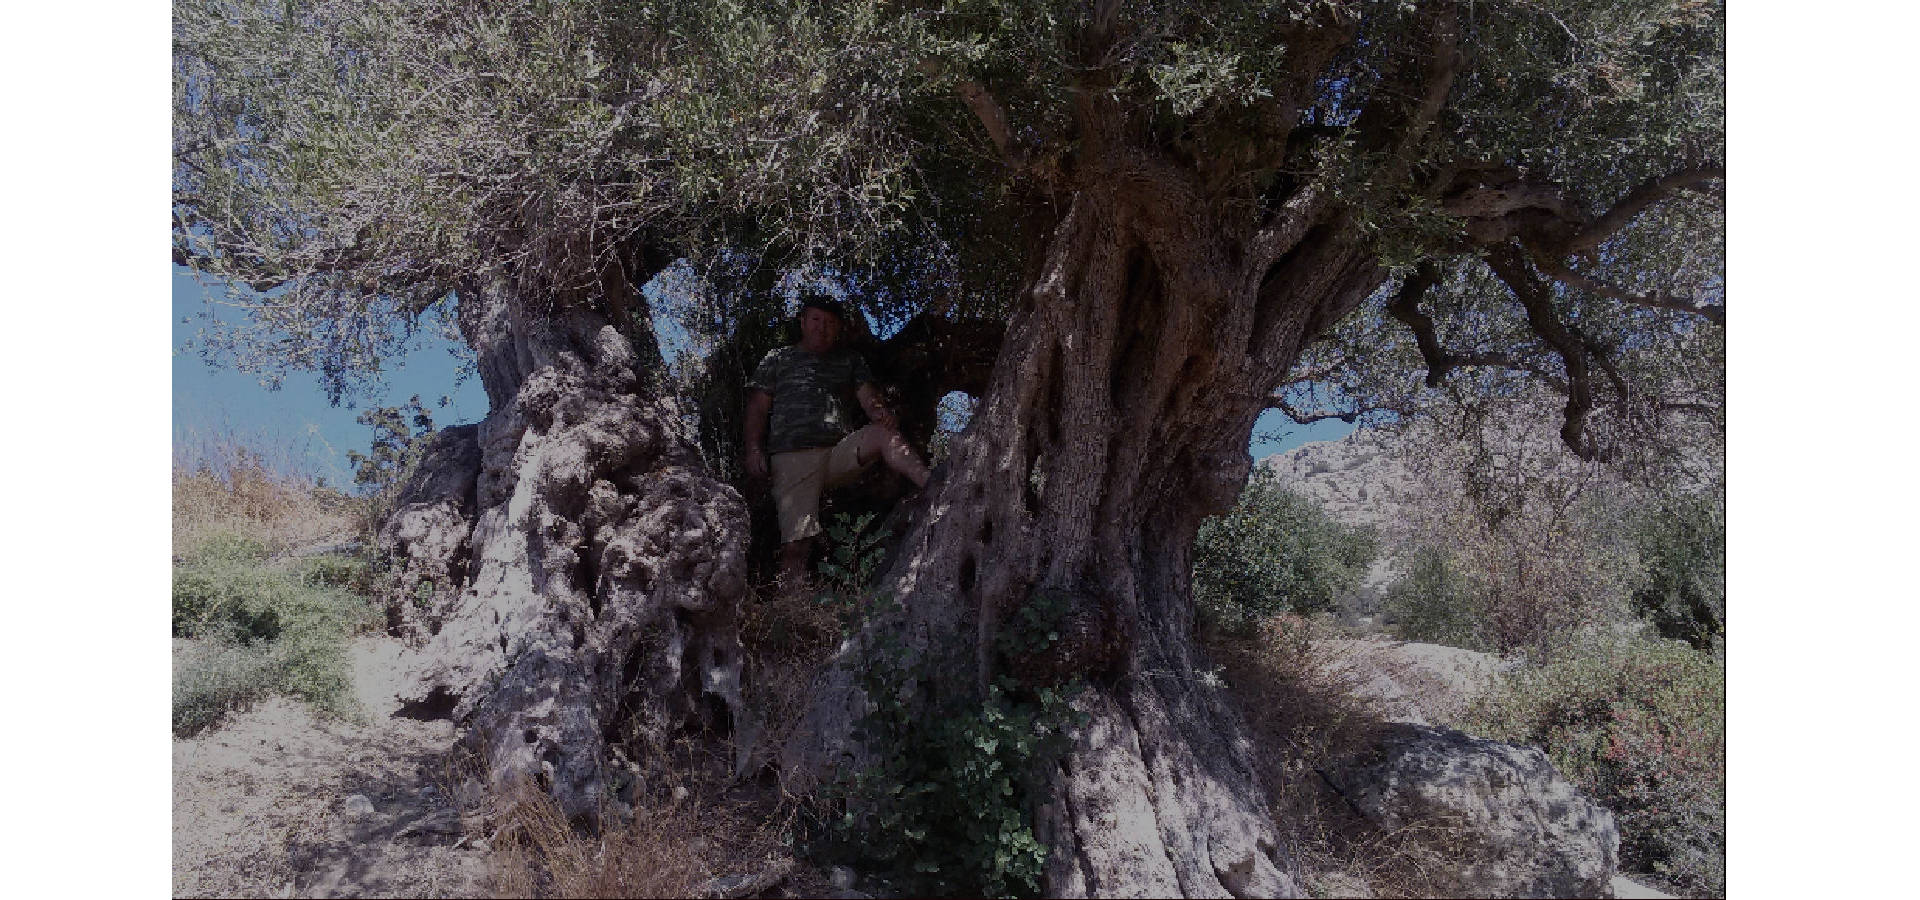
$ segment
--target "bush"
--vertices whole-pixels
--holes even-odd
[[[351,684],[345,647],[352,635],[380,624],[380,615],[366,595],[344,587],[364,579],[365,563],[348,558],[317,558],[302,562],[296,571],[279,570],[267,563],[261,546],[240,535],[212,537],[174,569],[172,593],[174,637],[197,639],[202,645],[176,664],[173,683],[174,731],[184,735],[200,730],[270,694],[280,693],[299,698],[329,714],[346,714],[352,711]]]
[[[1270,470],[1258,469],[1232,511],[1203,523],[1194,542],[1194,598],[1202,618],[1210,627],[1245,634],[1260,618],[1282,612],[1301,614],[1331,609],[1342,595],[1355,589],[1378,548],[1373,531],[1335,523],[1317,504],[1281,486]]]
[[[811,849],[822,858],[843,860],[871,870],[904,896],[1036,896],[1047,850],[1034,833],[1028,799],[1038,795],[1040,774],[1067,749],[1066,727],[1073,719],[1067,697],[1072,688],[1025,689],[1001,678],[979,698],[917,703],[902,699],[924,695],[927,669],[921,664],[878,663],[862,674],[863,687],[875,706],[856,726],[856,733],[868,747],[883,748],[882,757],[829,790],[828,814]]]
[[[244,644],[277,638],[281,630],[281,612],[293,606],[301,586],[287,574],[266,570],[264,549],[260,543],[239,535],[220,533],[209,538],[174,570],[172,582],[172,632],[174,637],[218,639],[224,642]]]
[[[1403,640],[1428,642],[1481,651],[1491,649],[1484,632],[1482,604],[1473,582],[1459,570],[1444,552],[1433,548],[1421,548],[1414,553],[1407,572],[1391,584],[1386,593],[1384,605],[1396,635]]]
[[[1725,800],[1725,661],[1676,641],[1644,638],[1598,638],[1568,658],[1520,670],[1468,712],[1463,728],[1498,739],[1541,746],[1563,772],[1617,815],[1622,838],[1621,859],[1625,870],[1655,872],[1693,895],[1724,896]]]
[[[175,659],[172,683],[172,728],[175,734],[185,736],[215,724],[230,712],[250,706],[273,692],[278,668],[267,647],[211,644],[191,652],[183,659]]]
[[[855,674],[872,707],[854,726],[858,739],[881,754],[869,765],[830,788],[809,842],[809,851],[820,858],[849,862],[871,870],[904,896],[1035,896],[1047,851],[1033,831],[1028,799],[1037,795],[1040,775],[1067,749],[1066,727],[1077,719],[1067,699],[1077,688],[1072,685],[1032,685],[1002,675],[981,696],[946,696],[932,690],[935,661],[911,655],[894,632],[879,631],[865,666]],[[829,530],[838,551],[825,569],[835,590],[855,595],[821,599],[842,611],[842,626],[850,634],[864,617],[898,611],[897,603],[864,587],[883,550],[876,537],[863,544],[867,521],[862,519]],[[1043,653],[1060,638],[1057,629],[1066,607],[1060,599],[1039,593],[1003,627],[994,649],[1006,660]]]
[[[1725,523],[1723,502],[1718,495],[1696,495],[1673,499],[1646,513],[1635,523],[1634,542],[1642,560],[1644,580],[1632,594],[1635,612],[1652,622],[1662,636],[1686,641],[1697,649],[1709,649],[1725,629]]]

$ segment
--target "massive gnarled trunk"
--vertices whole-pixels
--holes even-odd
[[[436,610],[437,628],[419,654],[415,706],[462,722],[497,786],[524,779],[550,791],[571,818],[597,821],[608,794],[607,747],[628,728],[658,734],[712,717],[725,722],[739,702],[741,659],[737,623],[745,590],[746,507],[735,490],[707,475],[691,445],[671,428],[675,414],[653,388],[649,375],[659,358],[648,334],[640,342],[594,305],[524,297],[503,286],[462,291],[461,326],[477,357],[492,411],[473,433],[478,453],[444,452],[448,465],[477,465],[468,500],[418,496],[400,507],[388,532],[400,536],[408,520],[434,516],[435,552],[458,555],[457,565],[438,566],[458,580]],[[473,518],[464,542],[446,539],[448,518],[463,510]]]
[[[1049,235],[978,410],[884,580],[905,617],[871,626],[902,629],[916,652],[964,660],[934,690],[973,692],[995,675],[994,633],[1039,591],[1071,599],[1059,640],[1042,660],[1017,660],[1022,669],[1082,677],[1087,685],[1074,704],[1090,718],[1036,802],[1036,828],[1051,850],[1043,889],[1058,896],[1280,896],[1299,891],[1289,857],[1255,780],[1252,749],[1222,691],[1210,684],[1193,638],[1190,549],[1200,520],[1231,505],[1250,470],[1249,439],[1255,419],[1309,337],[1360,303],[1385,277],[1370,254],[1309,191],[1285,216],[1237,227],[1230,211],[1211,209],[1177,168],[1118,155],[1085,163],[1068,207]],[[784,758],[793,774],[818,777],[863,758],[848,730],[866,702],[850,677],[867,645],[856,640],[818,684],[807,735]]]

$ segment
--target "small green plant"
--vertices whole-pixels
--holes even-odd
[[[1651,871],[1673,881],[1692,895],[1725,896],[1725,661],[1676,641],[1654,638],[1600,638],[1554,662],[1517,671],[1496,691],[1470,708],[1462,725],[1467,731],[1544,748],[1560,770],[1614,812],[1620,822],[1622,867],[1629,871]]]
[[[1371,530],[1342,525],[1329,517],[1317,504],[1281,486],[1271,471],[1259,468],[1250,480],[1233,510],[1203,522],[1194,542],[1194,599],[1205,623],[1232,633],[1248,633],[1262,617],[1283,612],[1302,614],[1331,609],[1343,594],[1353,591],[1377,552],[1377,539]]]
[[[375,532],[391,510],[403,485],[423,456],[429,443],[437,432],[431,413],[418,395],[413,395],[405,405],[373,408],[361,413],[355,421],[374,430],[367,452],[348,450],[347,457],[354,470],[354,481],[365,494],[361,527],[367,533]]]
[[[1384,608],[1397,636],[1405,640],[1428,642],[1475,650],[1491,650],[1484,631],[1484,613],[1479,596],[1471,580],[1460,571],[1443,550],[1428,547],[1415,550],[1406,573],[1389,586],[1384,601]]]
[[[832,809],[814,851],[825,858],[844,860],[872,871],[904,895],[971,896],[1035,896],[1048,851],[1033,831],[1029,801],[1039,792],[1041,773],[1068,748],[1068,729],[1077,718],[1068,701],[1076,685],[1028,689],[1002,677],[980,696],[927,699],[933,684],[925,658],[908,665],[896,644],[876,652],[861,681],[873,708],[856,726],[856,736],[882,755],[830,791]]]
[[[282,629],[282,612],[292,605],[300,584],[286,574],[265,569],[266,555],[261,545],[236,534],[215,534],[175,569],[172,581],[172,632],[175,637],[218,639],[227,643],[245,644],[277,637]]]
[[[214,724],[231,712],[251,705],[274,691],[279,668],[266,645],[245,646],[215,643],[195,650],[175,660],[172,678],[172,731],[178,735],[190,735]]]
[[[353,711],[346,645],[352,635],[378,624],[381,619],[366,595],[355,590],[368,579],[364,561],[345,557],[317,557],[286,567],[271,564],[259,544],[237,535],[214,535],[175,566],[172,589],[173,635],[196,641],[176,663],[173,682],[173,729],[184,736],[213,724],[226,715],[275,692],[296,697],[329,714],[349,714]]]
[[[1068,702],[1077,685],[1024,685],[1002,676],[977,696],[945,696],[937,690],[930,658],[910,653],[893,631],[879,630],[857,676],[871,707],[855,726],[855,737],[879,756],[826,791],[825,807],[808,842],[813,855],[866,868],[907,895],[1020,896],[1036,894],[1047,851],[1033,831],[1028,800],[1036,794],[1039,774],[1068,748],[1067,728],[1078,719]],[[843,610],[843,627],[854,630],[868,616],[898,612],[898,603],[868,587],[882,554],[885,532],[869,532],[870,515],[828,529],[835,546],[822,570],[832,589],[821,599]],[[1002,656],[1042,652],[1058,640],[1064,600],[1037,591],[1029,603],[1006,623],[994,645]]]
[[[835,609],[844,633],[850,633],[868,616],[874,612],[873,606],[878,596],[870,588],[885,554],[885,544],[891,533],[883,526],[876,526],[874,513],[865,513],[855,517],[840,513],[827,528],[828,551],[818,567],[824,582],[824,589],[816,600]]]

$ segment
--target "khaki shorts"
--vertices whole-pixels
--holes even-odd
[[[879,458],[863,462],[858,459],[859,432],[855,432],[832,447],[782,452],[771,455],[772,488],[783,543],[814,537],[822,531],[818,514],[820,500],[824,491],[838,488],[854,481],[866,467]]]

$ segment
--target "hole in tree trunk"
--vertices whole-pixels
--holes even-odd
[[[973,592],[976,580],[976,563],[971,553],[963,557],[960,567],[958,579],[960,592],[964,595],[969,595]]]
[[[590,543],[584,542],[575,549],[576,562],[572,570],[571,587],[587,598],[593,617],[598,618],[601,612],[602,601],[597,592],[598,569]]]
[[[724,698],[714,694],[702,694],[702,718],[707,729],[715,735],[723,738],[730,734],[732,722],[730,709]]]

